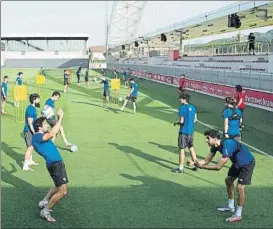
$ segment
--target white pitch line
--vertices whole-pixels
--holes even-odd
[[[242,143],[250,148],[251,148],[256,151],[259,152],[259,153],[269,157],[273,159],[273,156],[261,150],[242,141]],[[152,98],[149,96],[141,92],[138,93],[142,94],[148,98],[156,102],[169,108],[174,111],[178,112],[179,111],[162,102]],[[210,125],[198,120],[197,122],[198,122],[203,125],[207,127],[212,129],[213,127]],[[220,132],[222,133],[221,130]]]

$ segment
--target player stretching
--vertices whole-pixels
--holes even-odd
[[[24,133],[24,137],[27,148],[26,152],[25,153],[25,158],[23,166],[23,170],[26,171],[32,171],[34,170],[28,166],[32,165],[39,165],[33,161],[32,158],[32,153],[33,149],[32,142],[32,136],[35,132],[34,130],[33,123],[37,118],[37,114],[36,107],[40,107],[40,97],[38,94],[34,93],[35,94],[31,94],[29,98],[30,104],[26,109],[25,114],[25,120]]]
[[[53,181],[55,186],[51,188],[47,195],[45,196],[43,200],[39,202],[38,206],[42,209],[40,213],[41,217],[50,222],[57,222],[51,215],[52,209],[62,198],[66,196],[67,192],[67,186],[68,180],[66,172],[65,165],[61,156],[59,152],[54,144],[51,139],[56,136],[59,131],[63,117],[64,112],[60,108],[57,113],[58,117],[58,120],[55,126],[48,133],[48,126],[45,118],[41,117],[36,120],[33,125],[35,130],[35,134],[33,136],[32,143],[36,152],[42,156],[46,161],[46,166],[49,173]]]
[[[128,101],[132,101],[133,105],[133,112],[135,115],[136,111],[136,103],[138,92],[138,85],[134,80],[133,78],[130,79],[131,85],[131,90],[130,92],[126,98],[122,107],[120,110],[123,111],[128,102]]]
[[[178,112],[179,116],[179,121],[173,124],[176,125],[180,125],[178,140],[178,146],[180,151],[179,158],[179,167],[176,169],[171,170],[176,173],[182,173],[184,172],[185,150],[186,146],[188,148],[191,154],[192,161],[188,161],[188,165],[193,165],[194,162],[197,158],[196,154],[194,150],[194,146],[193,142],[194,138],[194,127],[195,123],[197,120],[197,111],[195,106],[191,104],[189,104],[189,100],[190,96],[184,92],[179,96],[181,105]]]
[[[1,88],[1,92],[2,108],[1,113],[4,114],[8,114],[5,111],[5,106],[7,98],[8,86],[7,88],[8,80],[8,76],[4,76],[4,82],[2,82]]]
[[[226,107],[224,110],[223,114],[224,120],[224,137],[227,138],[232,138],[240,142],[241,140],[241,131],[240,131],[242,124],[242,115],[241,111],[237,108],[235,107],[235,103],[236,103],[233,98],[229,97],[226,97],[225,99],[225,103]]]
[[[48,123],[51,127],[52,128],[56,125],[57,121],[56,117],[54,113],[55,103],[55,101],[58,101],[61,96],[59,92],[55,91],[55,93],[54,91],[51,98],[50,98],[45,102],[45,106],[42,111],[42,116],[45,117],[46,117]],[[64,132],[64,129],[62,125],[61,125],[59,129],[60,129],[60,133],[64,142],[65,146],[65,147],[69,147],[73,145],[72,143],[68,142],[68,141]],[[55,140],[56,136],[52,138],[53,143]]]
[[[69,84],[69,74],[68,70],[64,70],[64,93],[67,92]]]
[[[109,102],[109,97],[110,93],[109,86],[109,81],[106,77],[105,79],[101,78],[103,80],[100,82],[104,84],[104,88],[103,97],[104,95],[103,103],[103,107],[106,108],[108,106]]]
[[[235,214],[225,220],[228,222],[234,222],[238,221],[242,219],[242,210],[244,205],[245,199],[245,185],[250,185],[253,172],[255,166],[255,162],[253,154],[249,152],[248,148],[244,145],[240,143],[233,139],[227,139],[221,140],[219,131],[215,130],[209,130],[204,133],[207,143],[210,148],[210,152],[207,156],[205,160],[197,161],[196,160],[195,165],[202,169],[213,170],[219,171],[226,163],[230,159],[232,163],[227,176],[225,180],[227,190],[228,198],[228,205],[223,207],[217,208],[218,211],[223,212],[231,212]],[[211,162],[217,151],[218,151],[222,154],[222,158],[219,161],[217,165],[207,165]],[[237,188],[238,198],[237,207],[235,212],[234,195],[234,181],[238,178]]]

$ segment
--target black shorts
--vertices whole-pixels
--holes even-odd
[[[27,147],[33,146],[32,145],[32,135],[31,131],[27,131],[29,132],[24,132],[24,139]]]
[[[55,126],[57,122],[56,118],[54,115],[52,118],[48,119],[47,120],[48,124],[52,127],[51,128]]]
[[[237,142],[241,142],[241,135],[236,135],[232,136],[234,135],[229,135],[229,138],[232,139],[236,140]]]
[[[178,146],[180,149],[184,149],[188,147],[189,148],[193,147],[193,134],[185,134],[179,133],[178,140]]]
[[[104,89],[103,96],[106,97],[110,95],[110,93],[109,89],[105,90]]]
[[[251,180],[253,172],[255,165],[255,160],[253,160],[250,164],[237,168],[233,163],[232,166],[230,168],[228,172],[228,176],[233,178],[236,179],[238,178],[238,183],[244,185],[249,185],[251,184]]]
[[[125,98],[129,101],[136,102],[137,98],[138,97],[132,96],[128,96]]]
[[[252,50],[256,49],[255,48],[255,47],[254,43],[249,43],[249,51]]]
[[[89,80],[89,78],[87,77],[85,77],[85,82],[88,82]]]
[[[2,95],[1,94],[1,99],[2,101],[6,101],[6,98]]]
[[[67,184],[69,182],[68,179],[66,171],[64,162],[62,161],[58,161],[60,162],[55,162],[48,165],[47,166],[48,171],[55,185],[55,187],[59,187],[63,185],[63,184]]]
[[[64,85],[68,85],[69,84],[68,79],[64,79]]]

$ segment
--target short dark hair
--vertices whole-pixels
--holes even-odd
[[[8,76],[4,76],[4,80],[8,78]]]
[[[236,91],[242,92],[243,89],[241,85],[236,85],[235,87]]]
[[[43,122],[47,119],[44,117],[40,117],[36,119],[33,123],[33,127],[35,132],[38,132],[39,130],[40,127],[41,129]]]
[[[52,94],[52,98],[53,96],[57,96],[61,97],[61,95],[58,91],[54,91]]]
[[[134,78],[130,78],[130,81],[134,81]]]
[[[19,72],[18,75],[19,76],[23,74],[23,72]]]
[[[231,97],[226,97],[225,99],[225,103],[233,105],[237,104],[236,103],[236,101]]]
[[[206,130],[204,133],[205,136],[210,136],[208,137],[220,139],[221,135],[219,131],[214,129],[209,129],[211,130]]]
[[[35,99],[36,101],[36,99],[41,97],[36,93],[34,93],[29,96],[29,101],[32,105]]]
[[[190,95],[185,92],[183,92],[181,93],[179,98],[182,99],[186,100],[189,104],[190,99]]]

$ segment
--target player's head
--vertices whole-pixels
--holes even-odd
[[[48,125],[45,117],[40,117],[34,121],[33,124],[34,130],[37,134],[37,132],[41,132],[43,133],[47,132],[48,128]]]
[[[236,102],[232,97],[226,97],[225,100],[225,105],[228,106],[230,105],[235,106]]]
[[[4,82],[7,83],[8,81],[8,76],[4,76]]]
[[[29,98],[30,104],[34,105],[36,107],[40,107],[40,96],[36,93],[34,93],[30,95]]]
[[[217,146],[217,143],[220,139],[221,135],[219,131],[214,129],[209,129],[211,130],[207,130],[204,132],[205,138],[206,136],[206,141],[209,146]]]
[[[19,72],[18,75],[19,77],[23,77],[23,72]]]
[[[132,79],[131,77],[130,82],[130,83],[134,83],[135,82],[133,77]]]
[[[57,101],[61,96],[59,92],[55,91],[52,93],[52,100]]]
[[[185,74],[183,74],[182,73],[181,78],[185,78]]]
[[[181,104],[184,104],[189,103],[190,98],[189,94],[188,94],[184,92],[180,94],[179,99]]]
[[[242,92],[243,89],[241,85],[236,85],[235,88],[236,92]]]
[[[81,66],[80,65],[79,70],[81,70]]]

